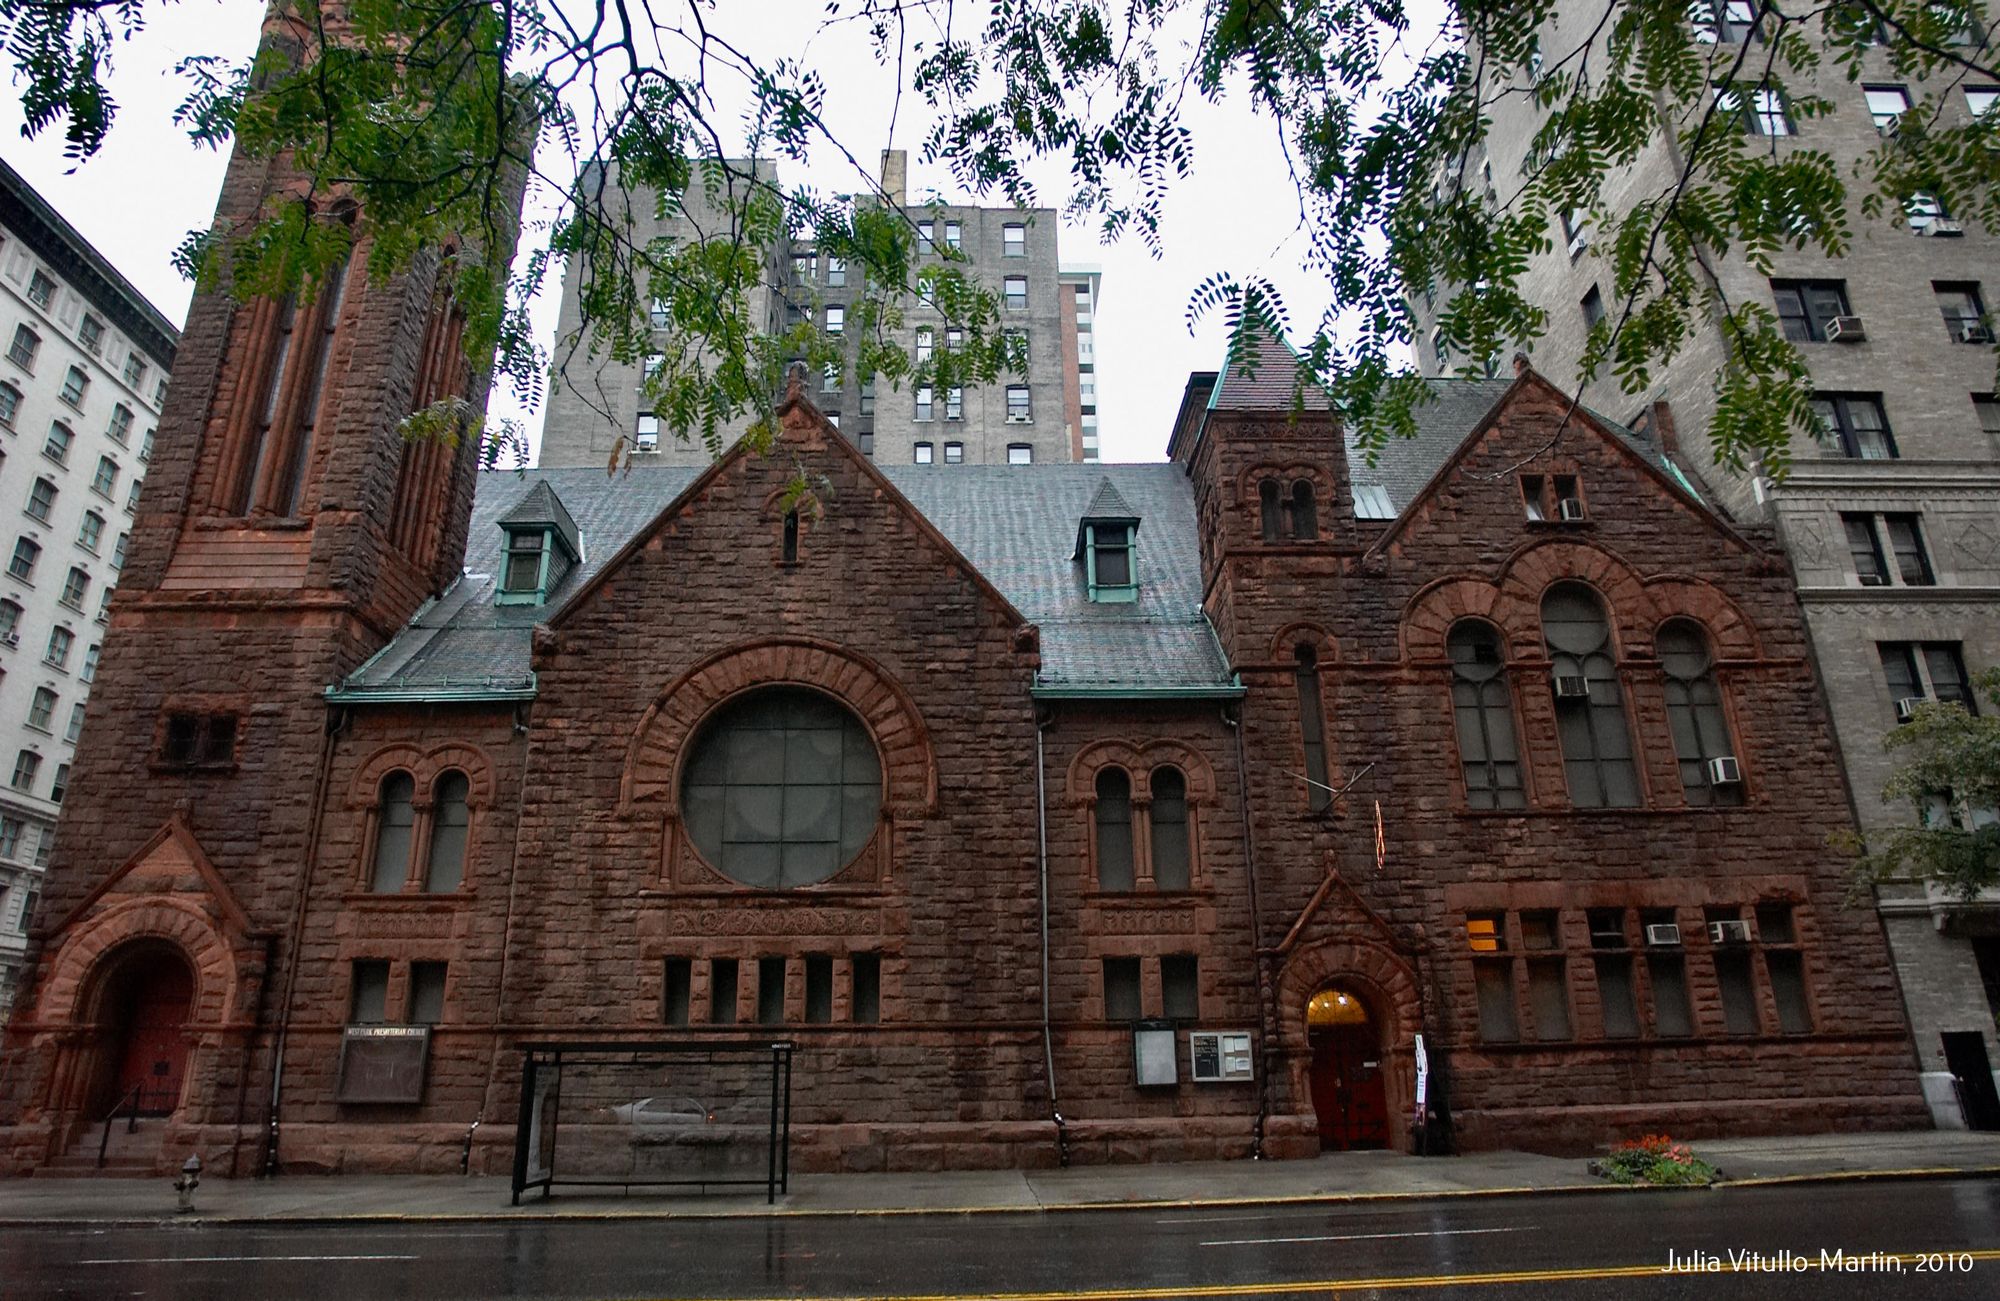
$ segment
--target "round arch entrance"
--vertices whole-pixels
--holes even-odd
[[[141,1115],[169,1115],[180,1106],[189,1052],[186,1031],[196,986],[193,971],[185,956],[171,943],[137,943],[113,956],[102,979],[96,1016],[104,1031],[104,1067],[94,1109],[101,1113],[134,1100]]]
[[[1363,1000],[1351,990],[1337,985],[1321,989],[1309,999],[1306,1010],[1307,1036],[1311,1051],[1310,1090],[1323,1150],[1379,1149],[1388,1146],[1389,1128],[1381,1034]]]

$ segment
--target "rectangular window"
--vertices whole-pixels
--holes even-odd
[[[1198,960],[1195,955],[1168,955],[1161,958],[1163,997],[1163,1015],[1169,1019],[1194,1020],[1199,1018],[1199,989]]]
[[[62,763],[57,766],[53,775],[49,799],[53,802],[60,804],[65,796],[71,770],[71,763]]]
[[[809,282],[814,281],[816,258],[812,251],[793,254],[792,263],[794,278],[800,282]]]
[[[1108,1021],[1132,1021],[1142,1017],[1140,961],[1137,957],[1103,958],[1102,969],[1104,1015]]]
[[[38,351],[40,339],[38,335],[26,325],[17,325],[9,350],[9,359],[16,365],[32,373]]]
[[[43,449],[44,456],[57,463],[66,466],[69,453],[74,440],[73,431],[65,424],[58,421],[53,423]]]
[[[935,348],[935,332],[927,326],[916,330],[914,355],[916,364],[920,366],[930,362],[934,358]]]
[[[913,445],[914,464],[925,465],[932,464],[934,460],[934,444],[927,441],[919,441]]]
[[[954,386],[946,389],[946,410],[945,414],[947,420],[963,420],[963,392],[962,388]]]
[[[48,523],[53,504],[59,492],[53,481],[43,477],[36,479],[31,488],[30,496],[25,511],[29,516],[42,523]]]
[[[114,405],[107,431],[108,435],[121,445],[127,443],[134,418],[133,410],[122,402]]]
[[[380,1024],[385,1021],[389,975],[389,962],[381,960],[360,960],[352,963],[350,1001],[348,1023],[358,1025]]]
[[[1648,955],[1647,967],[1651,985],[1655,1034],[1661,1037],[1672,1038],[1690,1037],[1693,1032],[1692,1018],[1685,977],[1685,960],[1680,954],[1655,954]]]
[[[17,855],[24,825],[20,819],[9,817],[0,817],[0,858],[14,859]]]
[[[1899,117],[1911,107],[1907,90],[1901,85],[1891,86],[1872,86],[1864,87],[1865,102],[1877,129],[1886,134],[1894,133]]]
[[[1549,518],[1545,494],[1545,476],[1524,474],[1519,477],[1519,481],[1526,517],[1530,521],[1543,521]]]
[[[1872,515],[1843,513],[1841,517],[1857,575],[1862,586],[1879,586],[1889,584],[1888,569]]]
[[[1964,92],[1968,111],[1975,118],[1983,117],[1993,112],[1996,106],[2000,104],[2000,87],[1966,87]]]
[[[1895,557],[1898,575],[1903,584],[1914,586],[1932,586],[1935,580],[1923,540],[1918,516],[1913,513],[1886,514],[1883,519],[1891,550]]]
[[[1804,975],[1802,956],[1797,950],[1766,950],[1764,957],[1782,1033],[1791,1034],[1811,1033],[1812,1026]]]
[[[1828,328],[1836,318],[1852,315],[1845,292],[1845,282],[1841,280],[1772,280],[1770,284],[1776,308],[1785,337],[1795,342],[1825,342],[1828,337]]]
[[[82,727],[86,713],[86,702],[75,702],[72,707],[65,734],[65,740],[73,744],[79,740]]]
[[[60,626],[52,629],[45,653],[44,662],[56,668],[65,668],[73,646],[74,634],[69,630]]]
[[[914,396],[915,406],[914,419],[918,421],[929,421],[934,419],[934,390],[926,385],[916,388]]]
[[[1481,1039],[1488,1042],[1515,1042],[1520,1038],[1512,982],[1512,963],[1505,961],[1475,961],[1474,970]]]
[[[1494,953],[1506,951],[1505,914],[1500,912],[1468,913],[1466,928],[1469,948],[1476,953]]]
[[[28,750],[21,750],[17,755],[17,760],[10,779],[11,788],[27,793],[32,793],[38,773],[41,760],[40,756]]]
[[[845,259],[829,255],[826,264],[826,282],[829,288],[838,288],[846,286],[846,266]]]
[[[1600,954],[1594,958],[1604,1033],[1607,1038],[1636,1038],[1639,1032],[1633,981],[1631,956],[1625,954],[1609,955]]]
[[[837,365],[829,364],[823,371],[820,389],[824,393],[838,393],[843,388],[843,376],[841,368]]]
[[[1022,423],[1031,420],[1030,389],[1024,385],[1009,385],[1006,391],[1006,417],[1009,422]]]
[[[22,536],[17,539],[17,543],[10,560],[8,570],[9,574],[15,578],[24,581],[31,580],[41,550],[40,546],[28,537]]]
[[[672,1026],[686,1026],[690,1019],[692,979],[692,960],[684,957],[670,957],[665,960],[663,1000],[663,1019],[665,1024]]]
[[[1752,135],[1772,137],[1792,136],[1796,132],[1783,93],[1777,89],[1759,88],[1750,90],[1747,99],[1736,90],[1717,88],[1716,101],[1721,113],[1737,115],[1743,129]]]
[[[89,382],[89,377],[81,368],[73,366],[67,370],[59,395],[61,400],[72,407],[80,406]]]
[[[1013,258],[1026,256],[1026,229],[1024,224],[1018,223],[1003,224],[1003,256]]]
[[[1960,642],[1922,643],[1924,666],[1929,677],[1933,697],[1941,702],[1959,704],[1970,713],[1977,714],[1976,702],[1962,656]]]
[[[114,491],[118,472],[118,468],[115,462],[107,456],[101,456],[95,472],[91,486],[92,490],[109,499]]]
[[[1091,564],[1090,585],[1094,593],[1104,589],[1126,589],[1135,586],[1133,575],[1130,527],[1122,524],[1094,524],[1089,526]]]
[[[964,459],[964,443],[957,441],[949,441],[944,444],[944,463],[949,464],[961,464]]]
[[[1960,704],[1970,712],[1977,713],[1977,708],[1963,660],[1960,643],[1934,642],[1930,643],[1882,642],[1877,646],[1892,701],[1928,698]],[[1899,721],[1907,721],[1898,708]]]
[[[710,994],[709,1023],[719,1025],[736,1024],[737,1018],[739,969],[735,958],[715,958],[710,963]]]
[[[1028,304],[1028,279],[1023,276],[1007,276],[1003,282],[1003,294],[1005,305],[1010,308],[1025,308]]]
[[[1757,38],[1757,17],[1755,0],[1702,0],[1690,9],[1690,16],[1696,27],[1696,39],[1702,44],[1742,44]]]
[[[1561,947],[1559,928],[1559,913],[1554,910],[1521,911],[1519,918],[1522,949],[1531,951],[1557,949]]]
[[[20,391],[10,384],[0,383],[0,428],[14,428],[21,398]]]
[[[825,1024],[832,1022],[833,996],[833,963],[831,957],[823,954],[808,954],[804,961],[805,983],[805,1021],[810,1024]]]
[[[954,220],[948,220],[944,223],[945,241],[948,248],[955,250],[961,249],[963,239],[961,222]]]
[[[93,355],[100,353],[104,331],[104,325],[98,318],[86,312],[82,317],[78,327],[78,339],[82,346]]]
[[[52,689],[45,687],[37,687],[33,696],[27,722],[29,726],[41,731],[46,732],[50,730],[54,710],[58,702],[58,697]]]
[[[1971,399],[1979,426],[1984,434],[2000,439],[2000,394],[1974,394]]]
[[[758,988],[757,1015],[758,1023],[764,1025],[782,1025],[785,1020],[785,987],[786,959],[768,956],[758,959]]]
[[[1842,455],[1851,459],[1897,459],[1898,452],[1879,394],[1841,394],[1819,393],[1812,401],[1813,409]]]
[[[136,390],[142,383],[148,368],[143,359],[135,352],[129,352],[123,371],[123,377],[126,384]]]
[[[1537,1039],[1544,1041],[1569,1040],[1572,1036],[1566,978],[1566,962],[1560,958],[1528,960],[1529,995]]]
[[[838,336],[844,334],[845,312],[844,306],[831,305],[825,308],[825,332],[831,336]]]
[[[36,268],[31,274],[28,291],[28,297],[36,306],[46,309],[50,307],[54,297],[56,286],[52,278],[42,270]]]
[[[1714,954],[1714,967],[1720,993],[1726,1032],[1732,1035],[1753,1035],[1759,1033],[1760,1025],[1751,973],[1750,954],[1746,951],[1717,950]]]
[[[1009,444],[1007,451],[1007,464],[1012,465],[1027,465],[1033,462],[1033,450],[1031,445],[1019,443]]]
[[[407,1022],[418,1025],[436,1025],[444,1019],[445,996],[448,964],[442,961],[416,961],[411,964]]]
[[[858,1024],[873,1024],[880,1020],[881,963],[879,954],[855,954],[850,961],[851,994],[850,1020]]]
[[[1605,311],[1599,286],[1593,284],[1580,303],[1587,329],[1593,328],[1604,319]]]
[[[72,566],[66,576],[63,590],[58,599],[63,603],[81,612],[90,582],[89,574],[80,567]]]
[[[1933,282],[1933,289],[1949,336],[1954,342],[1978,345],[1990,345],[1993,341],[1993,331],[1987,319],[1979,285],[1972,282]]]
[[[935,222],[931,220],[922,220],[917,225],[918,233],[923,243],[935,246],[936,234]]]

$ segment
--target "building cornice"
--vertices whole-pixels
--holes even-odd
[[[1872,489],[1899,490],[1938,488],[1949,490],[1982,490],[2000,493],[2000,463],[1984,460],[1841,460],[1796,461],[1786,481],[1773,492],[1774,499],[1781,505],[1799,493],[1810,490],[1852,492]]]
[[[12,168],[0,159],[0,225],[10,230],[167,372],[173,368],[180,333],[164,315]]]
[[[1801,585],[1797,590],[1802,604],[1824,603],[1831,604],[1868,603],[1951,604],[2000,602],[2000,586],[1927,586],[1818,587]]]

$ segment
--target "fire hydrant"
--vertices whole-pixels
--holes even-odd
[[[193,1195],[199,1184],[202,1165],[199,1155],[190,1155],[182,1168],[181,1176],[172,1184],[178,1195],[177,1213],[185,1213],[194,1211]]]

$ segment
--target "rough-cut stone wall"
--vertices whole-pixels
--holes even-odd
[[[1557,436],[1567,402],[1531,376],[1441,486],[1360,554],[1342,538],[1268,546],[1255,540],[1255,499],[1230,486],[1274,455],[1266,420],[1217,412],[1196,461],[1203,494],[1219,499],[1228,555],[1216,557],[1210,608],[1250,691],[1245,724],[1267,935],[1297,934],[1281,961],[1279,1020],[1294,1109],[1307,1108],[1302,1000],[1327,983],[1358,985],[1385,1034],[1392,1115],[1410,1110],[1410,1037],[1421,1028],[1443,1062],[1461,1143],[1572,1145],[1647,1126],[1690,1133],[1922,1123],[1923,1114],[1894,976],[1873,911],[1848,905],[1828,833],[1851,826],[1845,790],[1787,567],[1767,537],[1729,533],[1598,430],[1575,424]],[[1607,601],[1644,800],[1636,810],[1572,809],[1567,796],[1538,609],[1547,586],[1570,577],[1590,583]],[[1683,932],[1696,1035],[1667,1043],[1653,1039],[1645,985],[1637,990],[1644,1039],[1604,1039],[1584,908],[1674,908]],[[1460,783],[1444,633],[1459,616],[1485,617],[1501,629],[1529,793],[1523,812],[1469,810]],[[1555,1044],[1535,1041],[1524,973],[1515,971],[1524,1043],[1481,1043],[1465,913],[1560,908],[1563,949],[1533,956],[1564,957],[1572,1035]],[[1681,614],[1707,627],[1748,796],[1743,808],[1689,809],[1681,788],[1652,641],[1659,624]],[[1779,1035],[1769,982],[1757,964],[1762,1034],[1725,1035],[1702,907],[1793,903],[1813,1010],[1811,1034]],[[1318,650],[1333,785],[1356,784],[1329,814],[1311,814],[1304,796],[1292,647],[1303,641]],[[1516,474],[1578,473],[1591,518],[1573,526],[1527,521]],[[1325,426],[1314,454],[1340,473],[1338,435]],[[1377,871],[1374,818],[1379,800],[1388,854]],[[1332,869],[1341,885],[1314,898]]]

